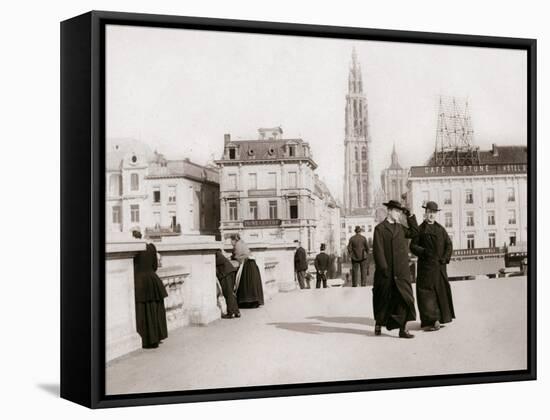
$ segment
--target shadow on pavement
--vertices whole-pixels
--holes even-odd
[[[346,334],[354,334],[364,336],[375,336],[373,331],[339,327],[324,326],[317,322],[298,322],[294,323],[290,322],[280,322],[278,323],[270,323],[267,325],[272,325],[278,328],[296,332],[299,332],[309,334],[337,333]]]
[[[37,384],[37,387],[50,394],[57,397],[60,395],[60,385],[56,383],[55,384],[51,383],[49,384]]]
[[[351,316],[347,317],[341,316],[342,317],[319,316],[313,316],[306,319],[310,319],[319,321],[335,323],[354,324],[366,325],[367,326],[374,327],[375,323],[374,319],[367,317],[357,317]]]

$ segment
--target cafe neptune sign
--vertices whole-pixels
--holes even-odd
[[[516,174],[527,173],[527,164],[484,164],[482,165],[470,165],[448,166],[419,166],[411,167],[410,177],[430,177],[463,176],[476,176],[497,175]]]

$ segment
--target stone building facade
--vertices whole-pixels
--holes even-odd
[[[398,156],[394,145],[391,156],[391,161],[390,166],[383,170],[381,176],[381,183],[385,196],[385,200],[394,200],[401,201],[403,196],[407,191],[408,169],[402,167],[399,163]]]
[[[301,139],[283,139],[283,130],[279,127],[258,129],[258,139],[233,141],[228,133],[224,137],[224,150],[222,158],[217,161],[221,183],[220,187],[221,235],[226,239],[233,233],[240,233],[247,242],[269,242],[277,241],[286,242],[298,239],[307,251],[312,252],[316,249],[316,233],[317,221],[315,199],[315,179],[314,170],[318,167],[312,158],[309,144]]]
[[[219,235],[219,182],[217,168],[201,166],[187,160],[169,160],[157,152],[153,152],[140,141],[113,141],[106,154],[106,229],[109,234],[114,235],[122,234],[128,236],[132,230],[139,229],[146,238],[156,240],[172,236]]]
[[[452,239],[454,250],[472,250],[480,248],[496,248],[506,246],[517,246],[527,241],[527,148],[523,146],[501,146],[493,145],[491,150],[479,151],[479,164],[471,165],[449,166],[435,165],[432,158],[427,166],[418,166],[410,168],[408,203],[417,215],[423,214],[422,205],[427,201],[436,201],[441,209],[438,215],[439,222],[446,228]]]

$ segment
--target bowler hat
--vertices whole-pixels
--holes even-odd
[[[326,246],[323,242],[320,246],[320,250],[323,251],[326,249]]]
[[[438,209],[438,205],[436,202],[432,201],[428,201],[421,207],[427,210],[434,211],[439,211],[442,209]]]
[[[361,232],[361,230],[362,230],[360,226],[355,226],[354,232],[355,231],[357,233]]]
[[[393,208],[401,210],[404,210],[404,207],[398,201],[394,200],[390,200],[387,202],[382,204],[385,206],[389,209]]]

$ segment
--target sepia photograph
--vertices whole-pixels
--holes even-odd
[[[528,370],[528,63],[527,50],[438,44],[141,26],[128,23],[105,25],[105,395],[110,396],[161,392],[190,391],[518,371]]]

